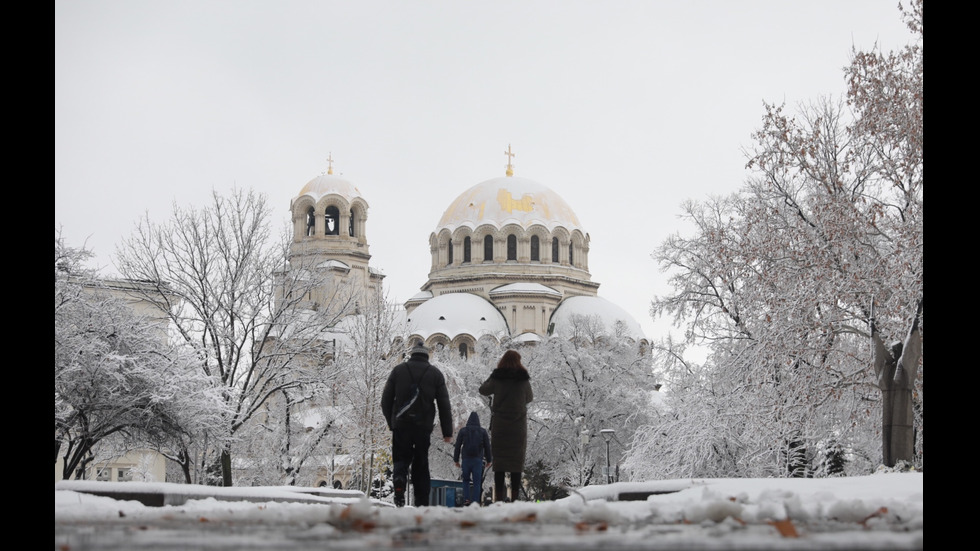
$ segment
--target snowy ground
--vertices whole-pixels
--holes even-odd
[[[486,550],[513,549],[558,550],[723,549],[923,549],[923,473],[881,472],[869,476],[823,479],[690,479],[591,486],[580,489],[571,497],[553,502],[496,504],[481,508],[410,507],[395,509],[390,503],[369,500],[347,492],[321,498],[289,488],[212,488],[174,484],[62,482],[55,485],[55,549],[61,551],[106,550],[243,550],[280,549],[284,550],[406,548]],[[168,492],[181,491],[180,505],[147,506],[137,502],[90,495],[99,485]],[[629,492],[658,492],[641,501],[617,501],[617,497]]]

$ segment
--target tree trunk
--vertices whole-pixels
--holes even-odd
[[[232,475],[231,455],[229,450],[223,449],[221,453],[221,459],[220,457],[222,476],[222,486],[229,487],[233,486]]]
[[[77,480],[84,477],[79,477],[79,473],[84,474],[84,470],[91,460],[91,449],[93,445],[85,437],[69,445],[68,450],[65,455],[62,475],[64,480],[70,480],[74,476]]]
[[[190,467],[191,463],[190,455],[185,446],[178,454],[178,463],[184,476],[186,484],[192,484],[192,480]]]

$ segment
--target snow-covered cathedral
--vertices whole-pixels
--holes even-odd
[[[431,265],[427,280],[405,304],[402,335],[435,349],[450,347],[465,357],[475,352],[481,338],[522,343],[540,340],[543,336],[569,334],[572,316],[585,315],[601,321],[610,333],[625,334],[639,341],[647,341],[639,324],[622,308],[597,295],[599,283],[592,281],[589,271],[590,236],[581,225],[576,214],[560,195],[540,183],[514,175],[513,164],[508,161],[505,175],[472,186],[450,202],[429,238]],[[290,202],[293,230],[290,264],[302,257],[303,264],[329,269],[339,278],[349,278],[365,292],[377,293],[385,276],[369,265],[368,200],[349,180],[333,174],[332,164],[326,173],[311,179]]]

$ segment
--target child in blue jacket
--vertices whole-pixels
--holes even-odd
[[[483,474],[484,468],[492,465],[492,455],[489,432],[481,426],[478,414],[474,411],[470,415],[466,425],[459,430],[455,443],[453,458],[456,466],[462,468],[462,475],[464,506],[468,506],[473,502],[480,503],[480,494],[482,490]]]

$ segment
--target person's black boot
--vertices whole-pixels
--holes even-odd
[[[394,484],[394,503],[396,507],[404,507],[405,503],[405,487],[406,485],[405,480],[395,479]]]
[[[505,502],[507,497],[506,484],[506,474],[503,472],[494,471],[494,502]]]

